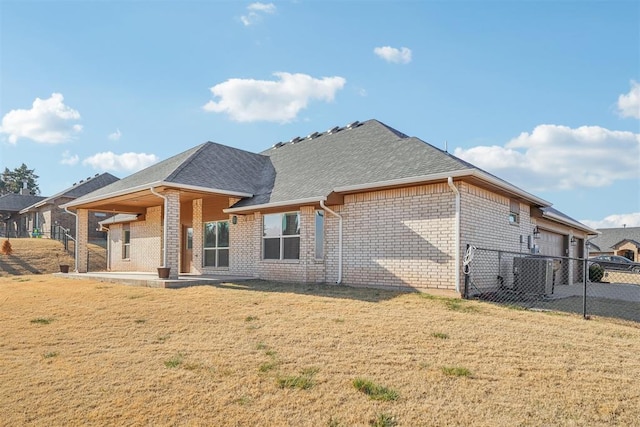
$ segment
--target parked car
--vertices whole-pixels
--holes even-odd
[[[609,270],[628,271],[636,273],[640,273],[640,263],[634,262],[625,257],[621,256],[611,255],[600,255],[589,259],[590,264],[597,264],[603,267],[604,269]]]

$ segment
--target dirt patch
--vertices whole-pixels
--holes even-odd
[[[640,327],[602,320],[585,321],[578,316],[514,310],[485,303],[418,294],[320,285],[288,285],[256,281],[170,290],[134,287],[38,275],[0,278],[0,412],[5,425],[267,425],[272,426],[369,425],[376,420],[395,420],[399,426],[434,425],[633,425],[640,417],[638,382],[640,375]],[[371,386],[366,389],[383,390],[389,399],[374,398],[353,385],[356,380]]]

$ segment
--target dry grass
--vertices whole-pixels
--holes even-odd
[[[73,269],[75,264],[73,256],[66,252],[62,243],[52,239],[18,238],[9,239],[13,251],[11,255],[6,255],[0,254],[0,277],[12,275],[35,274],[47,274],[59,271],[59,264],[67,264]],[[89,271],[97,271],[104,270],[106,266],[105,250],[99,246],[94,244],[89,244],[90,260]],[[0,238],[0,243],[5,241],[7,238]],[[70,242],[70,247],[73,251],[73,242]]]
[[[637,324],[616,323],[603,319],[586,321],[576,316],[512,310],[483,303],[376,290],[255,282],[186,288],[177,290],[140,288],[40,275],[0,278],[0,425],[81,425],[356,426],[379,425],[417,426],[576,425],[637,425],[640,415],[640,330]],[[353,385],[360,378],[398,394],[396,399],[373,399]]]

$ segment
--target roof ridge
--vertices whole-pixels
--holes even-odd
[[[168,175],[165,178],[165,180],[170,182],[172,178],[176,177],[183,169],[191,163],[192,163],[196,156],[198,154],[205,149],[206,146],[213,144],[211,141],[208,141],[203,143],[195,150],[182,162]]]

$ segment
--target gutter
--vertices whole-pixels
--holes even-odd
[[[453,179],[450,175],[447,179],[447,183],[455,195],[455,232],[454,240],[455,248],[455,288],[457,292],[460,292],[460,212],[461,208],[460,203],[460,193],[459,191],[453,182]]]
[[[149,189],[150,188],[163,186],[186,190],[190,190],[243,198],[254,196],[250,193],[240,192],[197,186],[161,181],[154,182],[124,189],[105,194],[99,195],[92,197],[80,198],[60,206],[63,207],[67,207],[80,206],[87,203],[95,202],[111,198],[125,195]]]
[[[74,261],[75,265],[74,268],[74,272],[78,273],[78,240],[77,242],[78,236],[79,225],[78,222],[79,222],[77,213],[74,213],[68,210],[67,207],[64,207],[65,212],[74,216],[75,218],[75,229],[74,250]]]
[[[548,207],[553,204],[506,182],[481,170],[469,168],[456,171],[439,173],[382,181],[371,183],[343,186],[334,188],[334,192],[339,193],[345,193],[376,189],[384,187],[399,186],[426,183],[433,181],[444,180],[451,178],[474,177],[483,181],[501,188],[512,194],[543,207]]]
[[[336,284],[341,284],[342,280],[343,256],[343,220],[342,216],[337,213],[329,208],[325,205],[324,200],[320,200],[320,207],[327,212],[333,215],[339,219],[338,247],[338,276]]]
[[[149,187],[150,192],[154,195],[164,200],[163,224],[163,260],[162,267],[167,267],[167,236],[168,216],[167,212],[168,202],[168,198],[165,196],[160,194],[155,191],[154,187]]]
[[[262,209],[265,209],[281,207],[297,205],[311,204],[320,202],[321,203],[327,198],[322,196],[320,197],[315,197],[293,200],[289,200],[278,202],[267,203],[242,207],[233,208],[229,208],[223,209],[223,213],[238,213],[250,211],[258,211]]]
[[[571,225],[578,229],[587,233],[587,235],[592,235],[596,236],[602,233],[589,227],[574,220],[561,216],[555,214],[551,212],[547,212],[543,211],[543,218],[546,217],[555,221],[563,223],[567,225]]]

